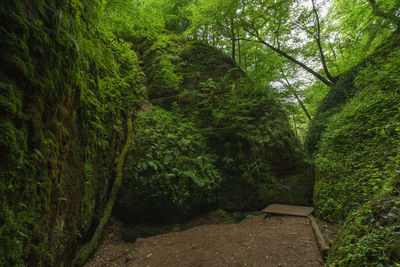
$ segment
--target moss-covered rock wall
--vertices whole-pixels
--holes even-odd
[[[110,33],[96,24],[101,7],[98,1],[46,1],[4,0],[0,9],[0,45],[1,49],[0,62],[0,204],[0,266],[28,265],[33,266],[55,266],[70,262],[77,248],[92,230],[102,212],[113,177],[114,163],[123,142],[123,113],[133,113],[143,97],[142,75],[137,64],[136,55],[127,43],[117,39]]]
[[[356,67],[357,71],[346,75],[333,87],[323,103],[315,119],[309,133],[310,146],[309,150],[314,152],[316,175],[314,194],[314,203],[318,216],[323,219],[343,225],[342,229],[332,248],[327,261],[336,266],[391,266],[398,262],[400,219],[399,209],[400,149],[400,60],[399,35],[395,34],[361,65]],[[345,96],[337,98],[332,96]],[[352,92],[347,94],[342,92]]]

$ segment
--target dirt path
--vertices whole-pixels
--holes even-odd
[[[118,223],[112,223],[106,233],[102,243],[92,259],[86,266],[90,267],[99,266],[148,266],[152,267],[165,266],[177,267],[184,266],[285,266],[322,266],[322,258],[318,248],[312,227],[308,218],[285,216],[275,216],[264,218],[264,216],[255,216],[244,222],[238,224],[204,225],[180,232],[171,233],[145,238],[140,238],[134,243],[128,243],[123,241],[113,228],[119,228]]]

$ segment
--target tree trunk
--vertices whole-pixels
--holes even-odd
[[[247,57],[246,53],[243,54],[244,60],[244,67],[246,73],[247,71],[247,65],[248,67],[247,62]]]
[[[239,69],[241,66],[241,48],[240,43],[240,39],[241,38],[237,38],[238,44],[238,59]],[[239,29],[237,35],[239,37],[240,37]]]
[[[311,121],[312,119],[303,103],[302,102],[300,98],[294,90],[294,88],[292,91],[299,103],[306,115],[309,120]]]
[[[203,26],[205,27],[203,34],[203,40],[207,42],[208,45],[208,25]]]
[[[233,18],[231,18],[230,25],[231,36],[232,48],[232,59],[235,66],[236,64],[236,39],[235,35],[234,26]]]
[[[236,47],[235,43],[236,43],[235,39],[230,40],[232,41],[232,58],[234,65],[236,65],[235,61],[236,55]]]
[[[297,139],[299,139],[297,131],[297,127],[295,118],[295,114],[292,114],[293,120],[295,131],[295,135]]]
[[[318,73],[313,70],[307,66],[289,55],[281,50],[276,48],[270,44],[261,39],[258,40],[258,41],[263,44],[270,48],[272,50],[280,55],[284,56],[286,58],[304,69],[308,72],[310,73],[325,84],[329,86],[330,87],[332,87],[334,83],[331,82],[326,79]]]
[[[327,78],[333,83],[337,82],[337,78],[333,77],[330,73],[327,66],[325,56],[322,48],[321,41],[321,31],[319,15],[315,5],[314,0],[312,0],[313,10],[316,18],[317,26],[317,35],[315,39],[317,43],[320,55],[321,62],[325,73]]]
[[[212,46],[215,47],[216,40],[215,39],[215,33],[214,26],[212,26]]]
[[[236,42],[235,37],[234,30],[232,30],[232,40],[231,38],[232,46],[232,50],[231,54],[234,65],[236,65]]]

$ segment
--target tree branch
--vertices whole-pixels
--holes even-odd
[[[325,73],[328,79],[333,83],[337,82],[337,78],[332,76],[329,71],[327,66],[325,56],[322,48],[321,41],[321,32],[319,15],[317,10],[315,4],[314,0],[311,0],[313,8],[314,13],[316,18],[317,28],[317,34],[316,39],[315,37],[317,43],[320,55],[321,62]],[[375,0],[371,0],[373,1]]]
[[[288,80],[285,74],[284,73],[282,68],[281,67],[281,72],[283,77],[287,84],[288,85],[286,85],[296,98],[303,110],[309,120],[311,121],[312,119],[303,103],[293,87]]]
[[[283,51],[277,48],[260,38],[258,33],[255,34],[250,31],[246,29],[244,29],[245,31],[254,37],[258,39],[256,40],[248,39],[244,39],[242,40],[251,41],[255,41],[262,44],[266,46],[278,54],[286,58],[292,62],[296,64],[308,72],[328,86],[332,87],[334,83],[328,80],[318,73],[303,63],[297,60]]]
[[[330,42],[328,42],[329,45],[331,50],[332,50],[335,62],[337,62],[337,57],[336,52],[334,48]]]
[[[294,23],[294,25],[301,29],[305,31],[309,34],[316,40],[317,40],[317,37],[312,31],[305,27],[297,23]]]

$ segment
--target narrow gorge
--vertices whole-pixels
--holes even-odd
[[[317,266],[399,266],[400,260],[400,0],[259,1],[217,0],[56,0],[3,0],[0,6],[0,131],[0,266],[82,266],[93,255],[87,266],[102,266],[100,252],[115,258],[115,265],[140,266],[215,266],[299,266],[306,264]],[[329,244],[329,250],[320,253],[310,223],[305,218],[270,216],[259,211],[271,204],[281,204],[314,207],[314,215]],[[171,244],[182,244],[182,253],[174,259]],[[334,229],[332,236],[324,230],[324,224]]]

